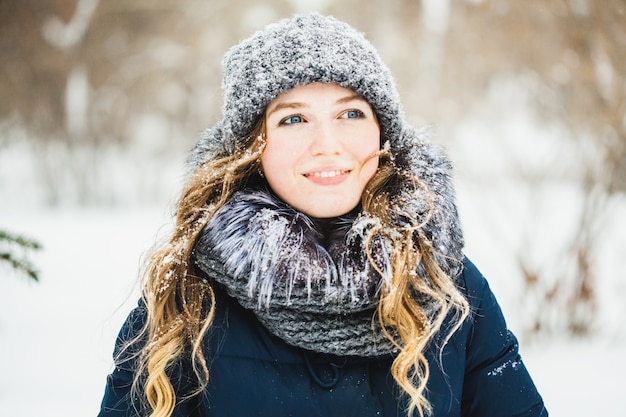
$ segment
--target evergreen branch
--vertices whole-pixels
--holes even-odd
[[[0,230],[0,242],[7,242],[10,244],[16,244],[22,248],[39,250],[43,247],[39,242],[20,235],[11,234],[5,231]]]
[[[13,257],[11,253],[0,253],[0,260],[8,262],[13,269],[25,274],[35,281],[39,281],[38,271],[34,267],[31,262],[25,259],[17,259]]]
[[[9,264],[10,268],[26,275],[35,281],[39,281],[39,275],[33,264],[27,258],[19,258],[9,249],[4,252],[0,252],[0,262]],[[38,242],[34,240],[21,235],[12,234],[0,229],[0,244],[11,247],[16,245],[23,250],[38,250],[42,249],[42,245]]]

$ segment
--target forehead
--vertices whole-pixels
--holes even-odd
[[[332,103],[337,101],[341,102],[357,100],[368,103],[363,97],[352,90],[332,83],[313,83],[305,85],[300,85],[293,88],[282,93],[269,103],[267,107],[268,112],[274,107],[282,103],[297,102],[304,104],[308,101],[317,101],[321,100]]]

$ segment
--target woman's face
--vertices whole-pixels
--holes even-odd
[[[261,157],[262,170],[273,191],[284,201],[303,213],[319,218],[329,218],[345,214],[357,206],[366,185],[376,172],[378,165],[377,151],[380,147],[380,129],[369,103],[349,89],[333,84],[316,83],[296,87],[280,95],[269,104],[265,112],[266,132],[266,147]]]

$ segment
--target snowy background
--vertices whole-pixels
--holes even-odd
[[[154,107],[122,123],[123,134],[132,139],[122,144],[105,142],[71,147],[46,137],[34,138],[18,125],[0,118],[0,229],[32,237],[42,243],[43,251],[27,253],[40,272],[40,283],[32,282],[0,265],[0,355],[3,365],[0,380],[0,417],[96,416],[107,376],[112,367],[111,355],[116,333],[137,299],[136,277],[143,255],[168,227],[173,203],[182,180],[185,156],[199,130],[207,126],[191,119],[174,126],[173,122],[195,112],[211,110],[211,87],[198,82],[211,76],[206,63],[184,60],[193,56],[170,40],[159,43],[149,37],[150,48],[112,78],[115,82],[130,76],[127,89],[141,82],[136,62],[148,66],[154,58],[164,71],[176,67],[199,69],[197,73],[174,74],[168,83],[149,84],[149,91],[158,92]],[[407,106],[418,125],[434,122],[435,140],[444,143],[455,164],[459,207],[466,235],[467,253],[489,280],[512,329],[521,339],[521,353],[553,417],[626,416],[626,403],[621,400],[626,369],[626,196],[618,191],[603,201],[591,229],[593,235],[594,315],[589,332],[575,338],[562,327],[568,304],[558,297],[552,305],[528,292],[519,263],[535,268],[541,279],[568,284],[567,275],[574,275],[572,251],[580,226],[582,208],[590,195],[578,174],[603,165],[601,147],[576,144],[562,124],[541,118],[531,100],[528,80],[511,77],[489,82],[480,101],[466,107],[448,98],[432,107],[428,97],[432,79],[426,77],[414,87],[400,90],[405,100],[426,96],[424,108]],[[371,34],[389,33],[376,43],[401,80],[403,71],[429,74],[440,56],[434,45],[455,14],[446,8],[448,1],[423,1],[423,21],[430,28],[419,47],[426,64],[407,68],[397,58],[408,46],[405,37],[392,38],[399,30],[392,15],[376,9],[378,2],[364,2],[371,8],[350,9],[351,1],[318,0],[317,8],[345,4],[348,11],[342,16],[348,20],[373,14],[381,23]],[[120,85],[91,87],[87,70],[79,65],[68,74],[64,94],[67,117],[63,123],[70,136],[85,131],[87,119],[119,109],[132,100],[114,89]],[[269,7],[281,1],[244,2],[240,4],[255,3],[240,17],[247,27],[237,35],[248,35],[251,27],[278,16]],[[107,7],[123,9],[122,2],[84,1],[83,14]],[[215,10],[196,7],[190,22],[215,19]],[[209,28],[203,34],[201,48],[207,48],[222,33]],[[398,16],[410,15],[409,3],[388,2]],[[528,326],[538,316],[550,331],[531,333]],[[132,42],[113,35],[107,47]],[[223,51],[201,51],[218,63]],[[560,81],[569,76],[564,66],[555,66]],[[214,1],[225,14],[233,1]],[[304,9],[312,2],[294,0],[287,2]],[[440,118],[427,113],[429,107],[441,109]],[[103,125],[102,135],[113,134],[114,127]],[[467,0],[474,8],[489,1]],[[190,77],[193,88],[185,90],[184,82]],[[587,2],[580,0],[570,2],[580,8]],[[165,112],[157,106],[166,102]]]

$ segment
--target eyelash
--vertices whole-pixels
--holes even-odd
[[[280,120],[279,125],[280,126],[294,124],[302,123],[306,120],[302,114],[294,114],[286,117]],[[360,119],[365,117],[365,113],[358,109],[351,109],[347,110],[341,114],[340,118],[356,119]],[[287,122],[291,119],[291,118],[298,117],[302,120],[300,122],[292,123]],[[351,117],[349,118],[344,116],[352,112],[356,113],[357,117]]]
[[[302,121],[297,123],[300,123],[305,120],[304,116],[300,114],[292,114],[280,120],[279,125],[280,126],[294,124],[298,124],[296,123],[289,123],[288,120],[295,117],[299,117],[301,120]]]
[[[354,117],[359,119],[365,117],[365,113],[362,111],[358,109],[351,109],[346,111],[342,114],[342,117],[349,113],[354,112],[357,114],[357,117]]]

